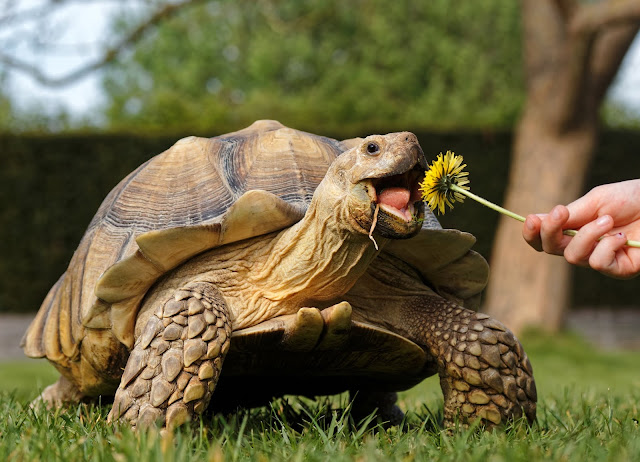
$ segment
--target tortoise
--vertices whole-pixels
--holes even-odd
[[[111,191],[96,213],[64,273],[50,291],[21,342],[26,356],[49,359],[62,376],[35,401],[53,405],[114,395],[109,421],[127,421],[134,427],[157,424],[174,427],[207,410],[259,405],[282,394],[320,395],[349,391],[355,398],[352,411],[364,417],[376,409],[380,418],[395,425],[403,418],[395,394],[439,373],[444,399],[444,425],[480,420],[489,427],[523,415],[532,422],[536,409],[536,391],[530,362],[520,343],[503,324],[475,310],[488,278],[488,264],[471,248],[476,238],[459,230],[443,229],[421,200],[418,186],[428,164],[415,134],[404,132],[340,141],[288,128],[275,121],[258,121],[242,130],[212,138],[187,137],[136,169]]]

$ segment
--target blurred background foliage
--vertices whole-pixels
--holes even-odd
[[[513,126],[523,101],[519,4],[509,0],[485,0],[481,8],[474,2],[452,3],[446,0],[428,2],[371,0],[344,1],[330,0],[243,1],[213,1],[187,10],[163,24],[105,71],[104,87],[109,99],[105,112],[111,130],[168,131],[199,131],[247,125],[259,118],[274,118],[297,128],[322,132],[350,128],[354,131],[383,127],[388,131],[402,127],[441,129]],[[116,31],[125,28],[139,19],[131,17],[116,22]]]
[[[339,130],[357,133],[402,129],[448,131],[481,129],[512,129],[521,111],[525,99],[522,54],[520,3],[507,0],[453,3],[446,0],[432,0],[428,2],[365,0],[343,2],[336,0],[219,0],[199,2],[149,29],[145,35],[101,70],[105,102],[91,114],[79,116],[61,108],[35,103],[23,108],[15,105],[0,66],[0,132],[67,132],[71,130],[152,133],[220,133],[247,125],[260,118],[277,119],[287,125],[319,133]],[[639,116],[610,101],[603,109],[604,118],[611,127],[640,127]],[[111,34],[116,38],[145,20],[145,8],[117,14],[111,24]]]

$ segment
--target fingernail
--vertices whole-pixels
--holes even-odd
[[[603,226],[608,225],[611,219],[612,218],[608,215],[605,215],[600,217],[596,220],[596,224],[599,226]]]
[[[558,207],[556,207],[551,211],[550,216],[551,214],[552,219],[556,220],[560,220],[562,218],[560,210]]]
[[[534,224],[532,220],[528,218],[525,220],[525,224],[528,230],[534,230]]]

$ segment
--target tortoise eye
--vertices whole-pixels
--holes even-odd
[[[372,142],[367,144],[367,153],[371,155],[376,155],[380,153],[380,149],[378,144]]]

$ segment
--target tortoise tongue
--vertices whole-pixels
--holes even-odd
[[[380,204],[384,204],[399,210],[406,209],[408,205],[410,197],[410,193],[408,189],[400,187],[390,187],[383,190],[378,196],[378,201]]]
[[[377,199],[382,209],[401,218],[406,221],[411,221],[412,217],[411,211],[408,210],[411,193],[407,188],[399,187],[388,187],[380,192]]]

